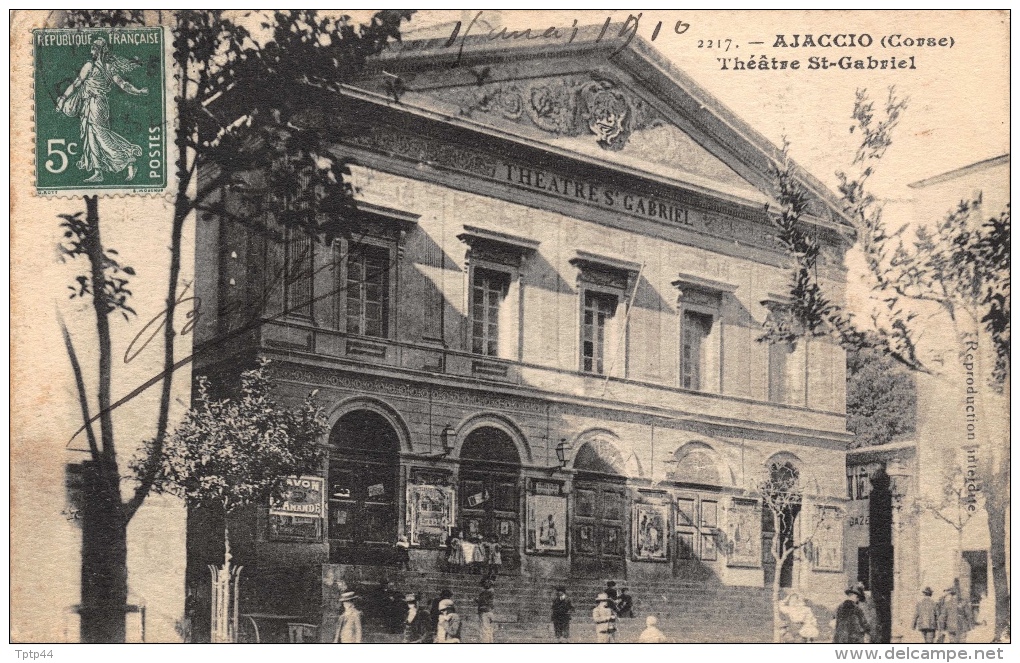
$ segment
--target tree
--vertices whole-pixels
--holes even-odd
[[[850,447],[864,447],[884,444],[914,433],[916,422],[916,387],[913,375],[900,364],[873,348],[864,347],[847,349],[847,429],[855,435]]]
[[[955,467],[946,472],[941,481],[941,490],[935,498],[929,497],[919,498],[914,506],[914,511],[918,514],[929,513],[938,520],[950,526],[956,534],[956,562],[955,577],[959,580],[963,573],[963,537],[964,531],[976,512],[976,496],[968,490],[968,484],[963,470],[959,467]]]
[[[882,203],[868,188],[877,164],[892,144],[893,132],[908,104],[891,89],[883,108],[878,111],[865,90],[857,90],[850,131],[860,136],[859,146],[852,160],[850,173],[837,172],[844,214],[856,230],[858,246],[864,258],[876,306],[866,324],[827,294],[818,277],[819,243],[805,231],[800,219],[808,211],[809,199],[799,181],[797,168],[787,158],[775,167],[780,213],[774,217],[777,236],[793,261],[789,294],[792,301],[785,314],[769,320],[761,340],[773,343],[806,335],[834,337],[847,351],[866,349],[885,355],[913,371],[939,377],[940,369],[925,358],[919,346],[926,327],[937,323],[950,330],[957,342],[955,350],[961,357],[972,356],[977,380],[1003,396],[995,414],[1004,418],[1007,411],[1010,357],[1010,277],[1009,273],[1010,207],[989,214],[983,210],[981,195],[963,200],[943,217],[892,230],[884,220]],[[988,517],[996,612],[995,640],[1008,625],[1009,591],[1006,576],[1006,513],[1009,507],[1010,438],[1001,425],[987,432],[991,444],[979,467]]]
[[[92,299],[98,359],[95,401],[99,412],[93,413],[85,375],[71,332],[63,326],[65,345],[74,374],[91,459],[90,484],[86,490],[89,517],[83,523],[82,639],[91,642],[119,642],[124,640],[124,616],[127,599],[127,526],[152,489],[168,432],[174,371],[192,361],[198,352],[212,352],[233,337],[221,338],[180,359],[174,352],[180,294],[181,248],[184,226],[194,215],[218,214],[278,235],[280,227],[296,229],[320,241],[349,233],[353,206],[346,164],[328,155],[329,138],[317,129],[306,128],[297,116],[308,102],[356,78],[366,59],[399,38],[399,27],[411,11],[379,11],[366,25],[354,26],[346,16],[328,17],[313,11],[274,11],[258,15],[268,36],[257,40],[225,11],[181,10],[168,15],[173,31],[178,125],[174,139],[176,150],[176,187],[171,218],[165,311],[161,321],[163,353],[161,373],[118,401],[112,402],[111,313],[131,314],[129,280],[134,270],[118,263],[116,251],[104,246],[98,197],[85,196],[86,212],[61,215],[64,230],[63,255],[70,260],[81,258],[85,268],[72,285],[72,296]],[[141,463],[136,477],[122,471],[117,452],[112,412],[132,397],[156,385],[160,392],[148,462]],[[67,27],[117,27],[142,24],[150,17],[140,10],[70,11],[62,17]],[[222,203],[223,190],[232,190],[259,211],[276,202],[276,224],[269,229],[260,213],[234,218]],[[199,186],[195,185],[200,164],[211,176]],[[122,480],[135,480],[129,498],[122,495]],[[227,99],[243,99],[243,104],[212,103]],[[357,130],[343,123],[340,130]]]
[[[773,615],[773,641],[780,644],[783,635],[780,598],[782,567],[800,550],[813,548],[816,536],[834,522],[840,522],[841,512],[837,507],[821,507],[817,505],[808,525],[796,525],[803,506],[805,496],[799,472],[790,462],[771,462],[755,484],[755,489],[761,498],[766,515],[772,521],[773,533],[770,550],[775,566],[771,592]]]
[[[228,579],[232,577],[229,519],[239,508],[270,503],[270,499],[280,499],[283,478],[318,472],[327,454],[325,445],[320,441],[329,427],[322,411],[314,402],[315,391],[311,393],[297,409],[286,409],[279,406],[272,396],[273,387],[266,360],[261,360],[258,368],[242,373],[237,397],[215,400],[210,396],[210,382],[203,376],[198,378],[191,408],[166,442],[159,456],[146,453],[141,462],[155,463],[155,467],[140,467],[139,472],[153,474],[153,491],[172,494],[184,500],[189,508],[208,509],[222,516],[224,551],[223,565],[214,576]],[[228,632],[220,628],[218,641],[229,641]]]

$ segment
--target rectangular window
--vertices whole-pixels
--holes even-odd
[[[618,299],[612,295],[585,291],[584,296],[584,306],[582,330],[582,370],[589,373],[604,374],[606,337],[609,321],[614,317]]]
[[[312,261],[313,251],[313,243],[307,233],[297,229],[287,229],[285,233],[284,274],[284,299],[285,313],[310,317],[313,296],[312,285],[313,265]]]
[[[699,390],[704,388],[705,348],[706,340],[711,330],[712,322],[712,316],[685,310],[683,315],[682,326],[681,359],[681,385],[684,389]]]
[[[471,348],[472,353],[485,356],[499,356],[499,323],[501,306],[506,297],[509,285],[509,274],[491,270],[476,268],[473,271],[473,279],[471,291],[471,319],[472,325]]]
[[[346,329],[347,333],[378,337],[386,337],[388,333],[389,277],[389,251],[384,248],[367,245],[351,245],[347,256],[346,283]]]
[[[788,399],[788,358],[792,350],[790,343],[780,342],[769,345],[768,373],[768,400],[775,403],[786,403]]]

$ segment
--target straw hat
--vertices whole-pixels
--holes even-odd
[[[454,609],[454,602],[450,599],[444,599],[439,602],[438,608],[440,612],[447,609]]]
[[[413,593],[408,593],[405,597],[404,599],[405,603],[417,603],[417,596]]]
[[[354,591],[345,591],[340,595],[339,600],[341,602],[350,602],[355,599],[359,598]]]
[[[607,602],[609,601],[609,597],[607,593],[603,592],[602,592],[597,595],[596,600],[596,601],[601,602]]]

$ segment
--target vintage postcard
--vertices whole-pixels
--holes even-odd
[[[10,639],[22,659],[44,657],[62,643],[781,643],[796,658],[795,643],[880,644],[890,659],[951,645],[1010,642],[1010,218],[1009,11],[532,11],[478,10],[22,10],[11,14],[11,254]]]

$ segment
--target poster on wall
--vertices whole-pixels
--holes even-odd
[[[454,525],[454,489],[450,486],[413,484],[407,484],[407,523],[410,545],[425,548],[437,548],[445,545],[446,539]]]
[[[284,481],[284,486],[280,499],[271,501],[269,513],[268,528],[270,540],[283,541],[321,542],[323,537],[325,508],[324,497],[324,478],[309,476],[300,477],[287,477]]]
[[[634,510],[632,522],[633,540],[632,545],[635,560],[666,561],[668,556],[666,533],[668,524],[668,506],[663,504],[644,504],[640,503],[634,505]]]
[[[824,571],[841,572],[843,567],[842,563],[843,545],[843,521],[841,508],[833,506],[817,506],[815,514],[815,533],[812,540],[813,564],[815,570]]]
[[[752,500],[735,500],[731,504],[727,519],[727,538],[728,566],[759,568],[761,564],[761,512],[757,502]]]
[[[527,494],[527,552],[539,554],[566,554],[567,546],[567,501],[565,496],[545,494],[533,494]]]

